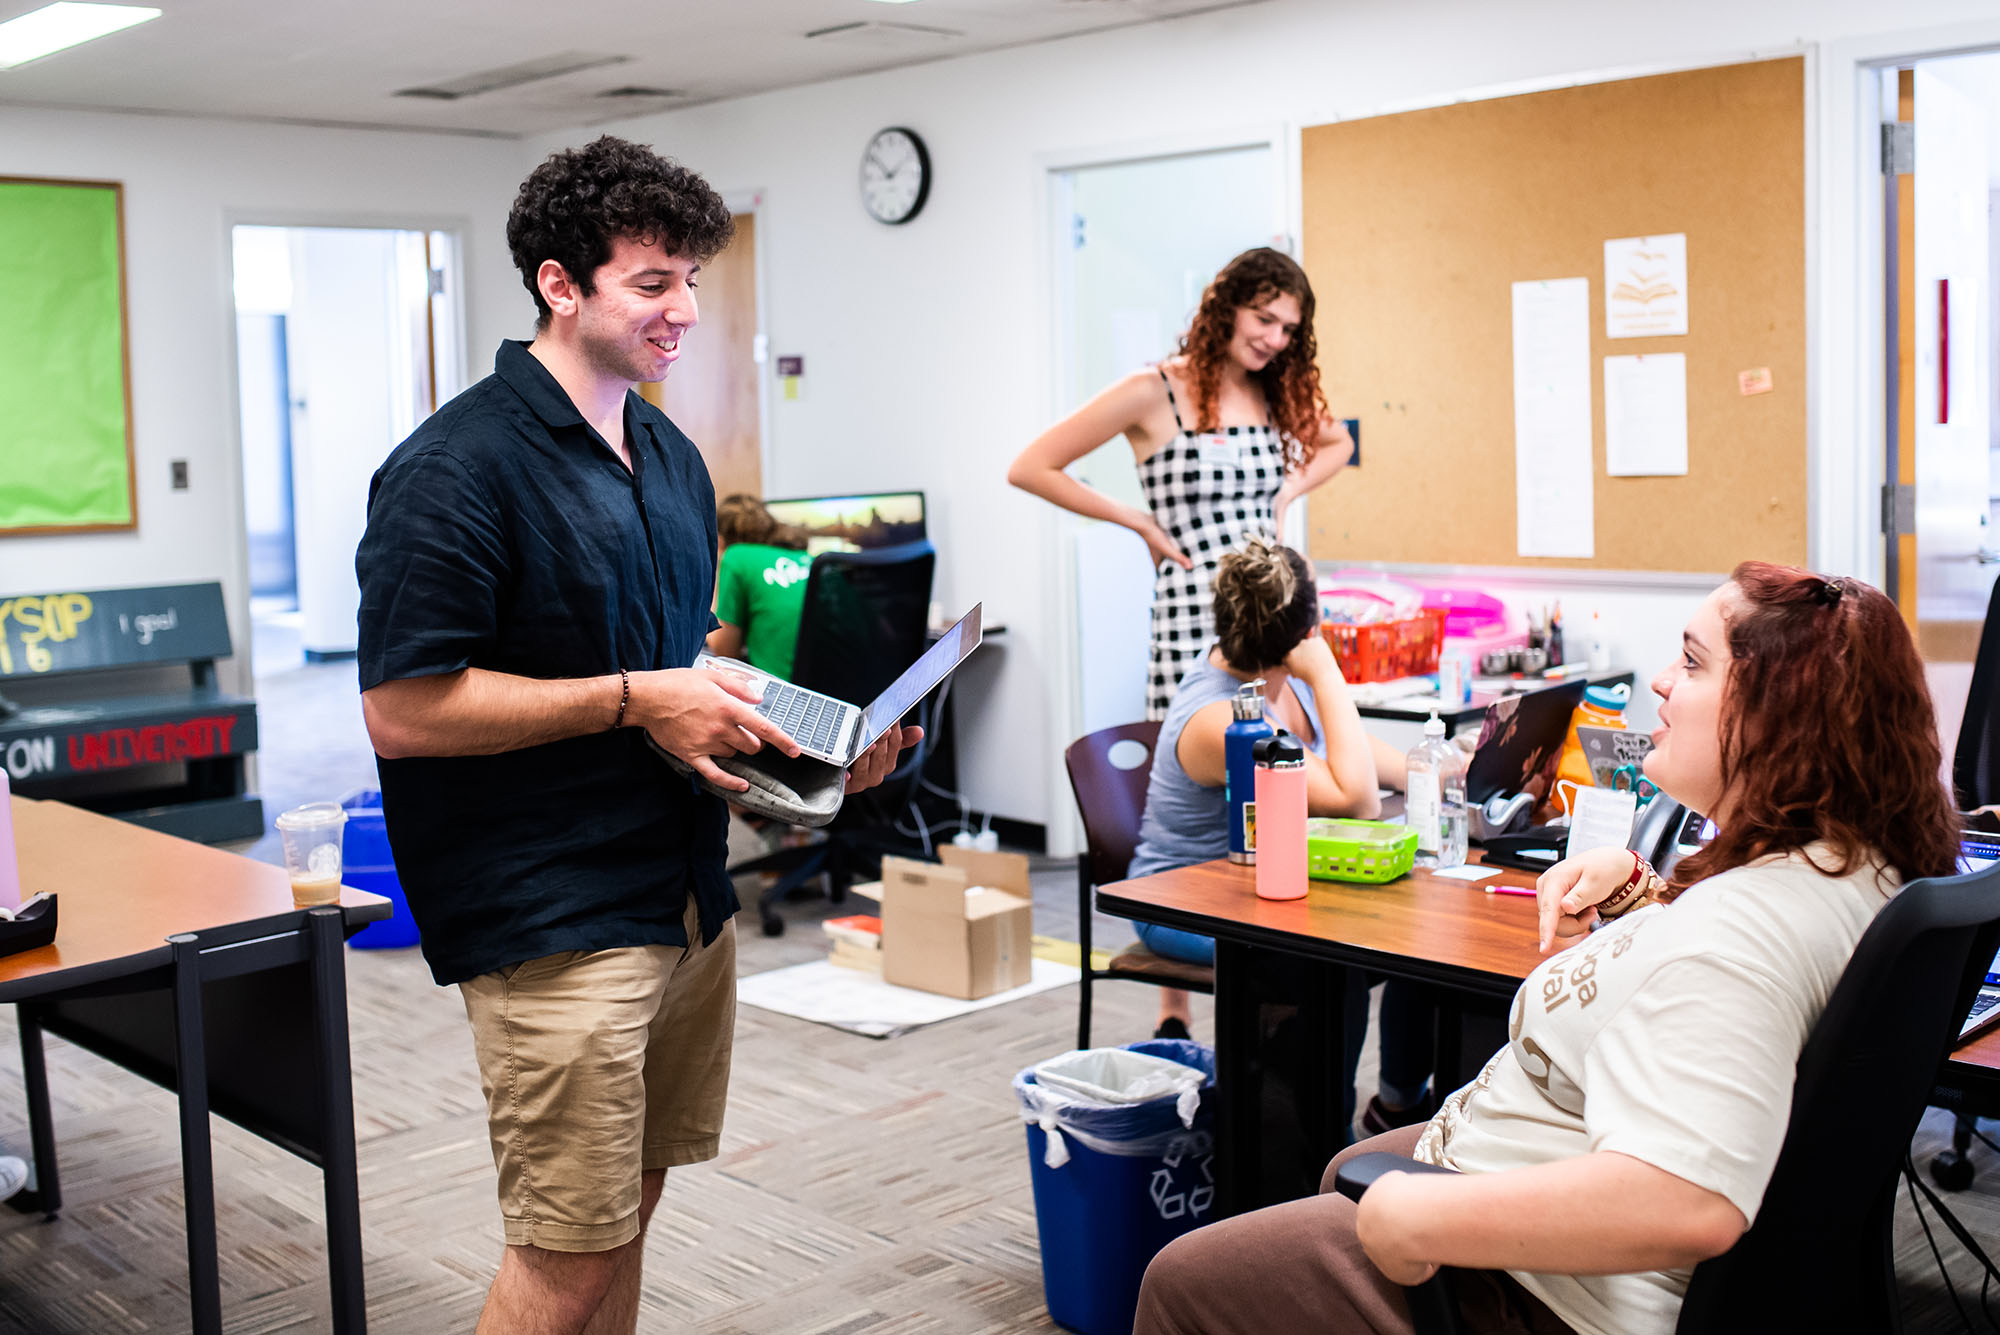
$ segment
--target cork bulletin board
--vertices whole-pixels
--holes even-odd
[[[0,282],[7,318],[0,322],[0,535],[90,532],[134,528],[135,513],[124,282],[121,187],[116,183],[0,177]]]
[[[1571,88],[1312,127],[1302,132],[1303,260],[1317,295],[1316,331],[1326,394],[1337,415],[1359,416],[1367,445],[1362,462],[1310,497],[1311,555],[1317,559],[1719,573],[1750,557],[1802,563],[1807,554],[1804,60],[1787,58]],[[1595,556],[1588,560],[1521,557],[1516,540],[1511,284],[1579,276],[1590,280]],[[1685,476],[1606,476],[1603,357],[1679,352],[1687,358],[1688,471]],[[1606,339],[1604,242],[1670,233],[1686,234],[1689,331],[1683,336]],[[1746,394],[1739,374],[1768,368],[1768,391]]]

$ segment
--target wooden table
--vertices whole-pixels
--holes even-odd
[[[335,1332],[358,1335],[365,1327],[343,952],[345,936],[390,912],[388,900],[344,887],[337,907],[297,909],[285,870],[67,805],[14,797],[12,810],[23,893],[55,892],[60,914],[53,944],[0,959],[0,1002],[18,1002],[36,1184],[13,1204],[53,1216],[62,1205],[41,1035],[54,1033],[179,1093],[192,1329],[205,1335],[222,1329],[208,1117],[211,1109],[323,1169]]]
[[[1420,872],[1380,887],[1311,880],[1305,899],[1265,901],[1254,894],[1254,869],[1216,861],[1099,887],[1096,904],[1107,913],[1209,935],[1216,939],[1217,1171],[1219,1203],[1224,1215],[1271,1202],[1257,1186],[1269,1176],[1257,1165],[1253,1135],[1259,1112],[1260,1090],[1255,980],[1275,956],[1311,960],[1427,983],[1504,1006],[1540,959],[1534,899],[1483,893],[1485,885],[1533,886],[1533,873],[1508,870],[1477,884]],[[1978,1036],[1952,1053],[1939,1074],[1938,1103],[2000,1115],[2000,1028]],[[1331,1013],[1326,1086],[1312,1093],[1321,1107],[1339,1107],[1333,1087],[1344,1064],[1338,1020],[1344,990],[1327,981],[1307,1001]],[[1324,1129],[1324,1145],[1337,1146],[1340,1128]],[[1449,1070],[1451,1053],[1440,1051],[1438,1070]]]

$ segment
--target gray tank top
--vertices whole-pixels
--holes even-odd
[[[1138,843],[1127,874],[1136,877],[1224,857],[1229,851],[1225,791],[1222,786],[1206,787],[1188,777],[1177,758],[1178,739],[1189,720],[1201,708],[1233,696],[1242,682],[1209,662],[1206,650],[1183,677],[1162,725],[1153,759]],[[1312,690],[1294,677],[1287,680],[1316,732],[1309,749],[1324,759],[1325,741]],[[1278,726],[1267,710],[1267,721]]]

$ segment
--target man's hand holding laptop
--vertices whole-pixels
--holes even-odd
[[[767,742],[791,758],[800,755],[799,745],[776,724],[756,711],[765,689],[764,677],[754,671],[698,667],[631,674],[632,697],[625,713],[629,722],[646,727],[653,740],[718,788],[740,792],[749,789],[748,781],[717,768],[712,757],[759,752]],[[895,769],[900,753],[922,739],[921,726],[890,726],[847,768],[844,793],[851,794],[876,786]]]

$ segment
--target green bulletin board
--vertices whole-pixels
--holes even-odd
[[[0,320],[0,534],[83,532],[135,528],[123,268],[121,187],[118,183],[0,178],[0,286],[7,318]]]

